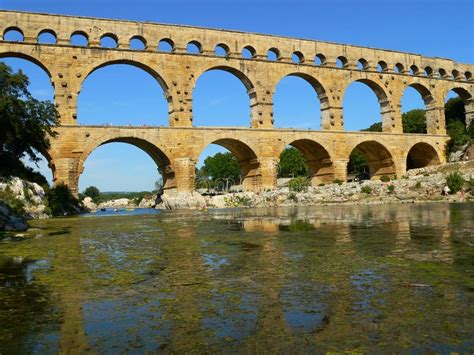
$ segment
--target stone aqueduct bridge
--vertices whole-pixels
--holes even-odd
[[[423,57],[415,54],[315,41],[256,34],[182,26],[4,11],[0,11],[0,30],[3,35],[0,45],[0,57],[19,57],[36,63],[48,73],[55,91],[55,102],[60,115],[61,125],[49,151],[44,153],[53,172],[55,183],[64,182],[76,193],[84,162],[90,153],[99,146],[111,142],[126,142],[141,148],[153,158],[164,177],[165,188],[185,191],[194,190],[195,164],[203,149],[212,142],[230,149],[241,164],[245,188],[253,190],[275,187],[277,164],[281,151],[289,144],[300,149],[308,160],[314,182],[346,179],[348,157],[355,147],[367,155],[371,174],[375,178],[384,174],[402,176],[408,165],[418,167],[443,162],[445,158],[446,132],[444,114],[444,104],[448,92],[453,89],[464,100],[468,121],[474,120],[474,94],[473,65],[457,63],[447,59]],[[164,90],[169,106],[169,127],[137,127],[81,126],[76,123],[77,98],[84,80],[96,69],[116,63],[125,63],[141,68],[153,76]],[[193,127],[192,95],[197,79],[205,72],[214,69],[226,70],[240,79],[248,90],[251,112],[249,128]],[[314,131],[273,128],[272,97],[278,82],[287,75],[299,76],[313,86],[321,102],[321,131]],[[345,90],[354,80],[368,85],[378,97],[383,124],[383,133],[344,131],[342,105]],[[403,134],[401,116],[401,98],[408,85],[417,90],[425,101],[428,134]],[[13,42],[5,40],[5,34],[12,29],[23,34],[23,41]],[[100,48],[100,41],[105,36],[112,37],[117,43],[117,48]],[[37,43],[42,32],[54,35],[57,43],[49,44]],[[79,34],[87,38],[87,46],[71,45],[71,36]],[[159,52],[156,46],[162,40],[172,46],[171,52]],[[144,50],[130,50],[131,39],[139,39],[143,44]],[[187,47],[190,42],[199,49],[199,53],[188,53]],[[266,53],[270,50],[277,56],[276,60],[269,60]],[[252,58],[243,58],[242,51],[246,47]],[[216,45],[226,54],[216,55]],[[315,65],[315,57],[322,62]],[[298,60],[292,60],[293,53]]]

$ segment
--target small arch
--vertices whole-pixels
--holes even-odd
[[[318,65],[326,65],[327,61],[326,57],[322,54],[320,53],[315,56],[315,64]]]
[[[394,72],[397,73],[404,73],[404,65],[400,63],[396,63],[398,64],[395,64],[394,68]]]
[[[415,76],[417,76],[419,73],[419,69],[416,65],[412,65],[411,67],[410,65],[410,75]]]
[[[211,144],[218,145],[226,149],[236,158],[240,168],[241,174],[241,180],[244,190],[257,190],[260,185],[261,175],[259,170],[260,166],[257,156],[253,149],[247,144],[242,141],[232,138],[221,138],[208,142],[200,152],[200,154]]]
[[[186,49],[187,49],[187,53],[192,54],[201,54],[202,52],[202,47],[201,43],[195,40],[191,40],[193,41],[188,42]]]
[[[439,75],[441,78],[445,78],[447,77],[447,73],[445,69],[441,68],[439,68],[438,71]]]
[[[251,59],[255,58],[257,54],[255,48],[254,48],[251,46],[245,46],[242,51],[242,57],[246,59]]]
[[[434,74],[433,70],[430,66],[426,66],[424,72],[425,76],[429,77],[433,77],[434,75],[432,74]]]
[[[371,140],[360,143],[352,150],[351,155],[355,152],[358,152],[364,156],[367,161],[368,167],[367,176],[361,178],[369,178],[373,180],[380,179],[381,176],[385,175],[390,177],[396,175],[396,167],[391,153],[384,145],[376,141]],[[348,175],[356,175],[361,172],[354,171],[354,167],[351,165],[351,160],[348,164]]]
[[[23,31],[20,28],[13,26],[6,28],[3,33],[3,37],[2,37],[4,41],[17,42],[24,42],[24,35]]]
[[[301,139],[290,142],[289,146],[296,148],[302,153],[308,165],[308,176],[313,186],[317,186],[318,184],[332,182],[334,179],[334,168],[332,160],[327,150],[318,142],[308,139]]]
[[[55,32],[53,30],[49,29],[45,29],[41,31],[40,31],[37,38],[37,42],[43,44],[56,44],[57,40],[57,36]]]
[[[215,54],[220,57],[228,57],[230,53],[230,49],[226,44],[220,43],[216,45],[215,50]]]
[[[460,79],[460,72],[458,70],[454,69],[453,71],[452,69],[452,78],[453,80],[457,80]]]
[[[357,66],[358,70],[367,70],[369,67],[369,63],[364,58],[360,58],[357,63]]]
[[[430,144],[426,143],[420,142],[411,147],[407,154],[406,163],[407,170],[425,167],[427,166],[436,165],[440,164],[440,160],[438,154],[434,148]]]
[[[161,52],[166,52],[170,53],[175,51],[175,43],[169,38],[162,38],[158,43],[158,51]]]
[[[118,38],[115,34],[109,33],[105,33],[107,34],[102,35],[100,39],[100,47],[105,48],[117,48],[118,46]]]
[[[336,67],[340,68],[344,68],[347,67],[348,63],[348,62],[347,58],[343,56],[338,56],[336,60]]]
[[[147,46],[147,43],[144,37],[136,35],[130,38],[129,48],[133,50],[146,50]]]
[[[387,72],[388,70],[388,66],[386,62],[384,61],[379,61],[377,67],[377,71],[380,72]]]
[[[83,31],[76,31],[72,33],[70,39],[70,44],[74,46],[80,46],[87,47],[89,44],[89,39],[87,33]]]
[[[291,58],[293,63],[298,64],[302,64],[304,61],[304,57],[303,53],[299,51],[296,51],[292,53],[292,58]]]
[[[466,80],[469,81],[471,81],[473,77],[471,72],[467,71],[466,71],[464,75]]]
[[[269,49],[267,53],[267,59],[271,61],[277,61],[281,60],[281,55],[280,51],[276,48],[273,47]]]

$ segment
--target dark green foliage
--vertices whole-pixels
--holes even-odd
[[[425,111],[421,109],[415,109],[402,114],[402,118],[403,130],[404,133],[426,133],[427,131],[426,120],[425,115]]]
[[[17,215],[24,216],[25,212],[24,205],[23,201],[20,200],[16,198],[15,194],[11,191],[9,187],[8,187],[4,190],[0,190],[0,201],[1,201],[10,207]]]
[[[419,181],[415,184],[415,188],[417,189],[421,188],[421,182]]]
[[[308,175],[309,168],[306,160],[301,151],[296,148],[292,147],[286,147],[280,156],[279,168],[278,177],[283,178],[293,177],[306,176]]]
[[[80,207],[79,202],[71,193],[67,186],[63,184],[59,184],[53,188],[46,191],[46,200],[49,211],[53,216],[59,216],[75,214],[80,213]]]
[[[137,204],[145,197],[150,195],[150,192],[146,191],[143,191],[139,192],[108,192],[102,193],[93,200],[97,204],[107,201],[124,198],[127,198],[134,201]]]
[[[40,152],[45,153],[49,147],[49,137],[57,135],[53,130],[58,124],[57,112],[53,103],[46,101],[40,101],[32,97],[27,88],[29,82],[27,77],[21,71],[17,73],[13,73],[10,67],[3,63],[0,64],[0,160],[4,166],[4,162],[12,161],[7,164],[13,164],[25,156],[36,163],[39,159],[36,153]]]
[[[371,194],[372,192],[372,188],[369,186],[362,186],[361,191],[363,193],[367,194]]]
[[[202,175],[206,176],[211,182],[215,182],[222,179],[228,179],[234,184],[238,183],[240,180],[241,173],[238,161],[229,151],[225,153],[218,153],[213,156],[210,156],[205,159],[204,164],[201,170]]]
[[[377,122],[373,124],[368,128],[364,129],[360,130],[362,131],[381,132],[382,132],[382,122]]]
[[[461,190],[465,182],[465,181],[462,175],[458,172],[451,172],[446,178],[446,182],[450,190],[451,194],[455,193]]]
[[[93,186],[88,186],[83,193],[84,196],[92,198],[93,200],[97,198],[100,194],[100,190],[97,187]]]
[[[387,187],[388,193],[393,193],[395,189],[395,186],[394,185],[390,185]]]
[[[364,175],[368,175],[369,171],[369,167],[368,162],[364,154],[359,151],[360,150],[354,149],[356,150],[353,150],[349,158],[348,169],[348,173],[350,174],[354,174],[358,175],[360,174]]]
[[[382,175],[380,179],[382,182],[388,182],[390,181],[390,177],[386,175]]]
[[[288,183],[288,186],[290,191],[299,192],[306,191],[309,185],[309,181],[307,178],[303,177],[294,177],[296,178],[292,178]]]

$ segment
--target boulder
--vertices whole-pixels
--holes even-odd
[[[97,210],[97,206],[93,201],[91,197],[85,197],[82,202],[83,205],[86,211],[91,212],[96,212]]]
[[[138,206],[140,208],[155,208],[155,207],[157,204],[157,195],[153,194],[149,195],[147,195],[143,197]]]
[[[136,207],[134,202],[131,200],[127,198],[121,198],[119,199],[115,199],[107,201],[101,202],[98,206],[98,208],[119,208]]]
[[[203,196],[196,192],[165,192],[161,197],[162,202],[163,206],[167,209],[197,209],[206,207],[206,202]]]
[[[28,225],[25,218],[18,215],[7,205],[1,202],[0,203],[0,230],[9,231],[24,231],[28,229]]]

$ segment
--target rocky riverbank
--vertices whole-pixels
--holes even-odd
[[[320,186],[309,187],[303,191],[292,191],[287,187],[281,187],[273,190],[256,193],[248,192],[232,193],[214,196],[203,196],[197,193],[178,193],[170,195],[166,193],[161,197],[163,201],[157,208],[177,209],[182,208],[218,208],[241,207],[271,207],[282,206],[334,204],[356,204],[407,203],[445,201],[461,202],[474,201],[474,193],[471,186],[474,179],[474,161],[445,164],[446,165],[410,170],[404,178],[384,182],[379,180],[342,183],[333,183]],[[459,172],[466,182],[462,192],[445,196],[443,194],[443,189],[446,184],[446,176],[453,172]]]

